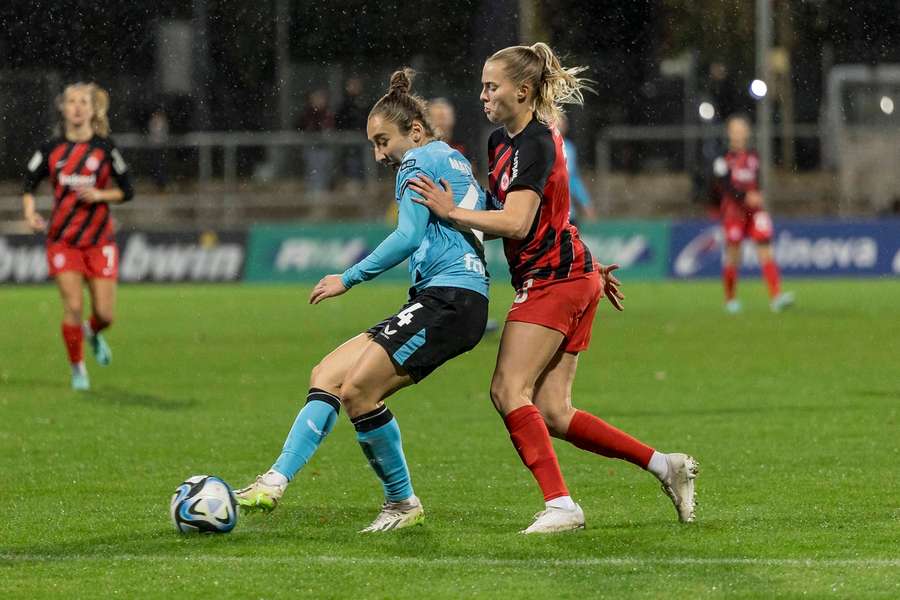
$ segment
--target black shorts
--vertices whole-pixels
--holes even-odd
[[[396,314],[384,320],[367,331],[387,352],[393,363],[407,373],[415,382],[419,382],[444,363],[457,356],[474,348],[483,336],[488,316],[488,300],[481,294],[464,288],[448,287],[426,288],[416,295]]]

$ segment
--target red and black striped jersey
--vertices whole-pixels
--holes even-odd
[[[759,190],[759,184],[760,164],[758,155],[755,150],[750,149],[738,151],[730,150],[723,155],[716,158],[713,163],[713,184],[712,195],[713,199],[719,202],[728,201],[732,202],[743,203],[747,192]]]
[[[127,165],[111,140],[96,135],[86,142],[71,142],[62,137],[52,139],[44,144],[34,154],[27,165],[24,188],[24,193],[33,193],[44,178],[49,178],[53,189],[54,205],[47,231],[47,243],[61,242],[71,246],[80,248],[106,244],[113,240],[113,227],[109,204],[105,202],[89,203],[79,199],[77,193],[78,188],[90,187],[101,189],[108,188],[112,178],[124,194],[124,202],[133,198],[133,190],[128,173]]]
[[[504,249],[509,264],[513,287],[519,289],[528,279],[543,280],[576,277],[592,271],[597,268],[590,252],[569,220],[570,209],[569,180],[562,137],[556,128],[550,128],[534,119],[518,134],[511,138],[503,127],[495,130],[489,138],[489,186],[498,209],[504,205],[508,193],[518,189],[531,189],[539,195],[540,203],[528,235],[522,240],[504,239]]]

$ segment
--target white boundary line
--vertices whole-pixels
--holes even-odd
[[[823,559],[757,558],[723,557],[719,558],[664,558],[614,557],[559,559],[502,559],[451,557],[443,558],[393,557],[352,557],[320,555],[288,557],[234,556],[201,554],[186,554],[182,556],[171,554],[123,554],[106,556],[79,554],[58,556],[35,554],[8,554],[0,554],[0,563],[57,563],[89,561],[104,562],[181,562],[251,564],[285,564],[310,563],[352,565],[404,566],[519,567],[535,568],[548,567],[629,567],[652,566],[727,566],[811,568],[824,567],[900,568],[900,558],[884,559]]]

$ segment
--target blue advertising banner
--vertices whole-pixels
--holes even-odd
[[[776,220],[773,249],[782,273],[788,276],[870,276],[900,274],[900,219],[877,220]],[[690,221],[672,224],[669,276],[678,279],[719,276],[721,271],[723,246],[723,235],[721,225],[707,221]],[[760,268],[754,245],[751,241],[745,241],[742,248],[742,271],[748,273],[758,272]]]

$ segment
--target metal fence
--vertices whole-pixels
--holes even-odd
[[[594,173],[597,185],[598,208],[604,213],[609,213],[612,205],[611,176],[616,173],[686,173],[699,185],[707,176],[714,158],[725,151],[722,124],[647,126],[614,126],[602,130],[596,139]],[[817,170],[823,167],[823,134],[818,124],[794,124],[775,133],[775,163],[791,169]],[[790,143],[786,143],[785,131],[790,132]]]

